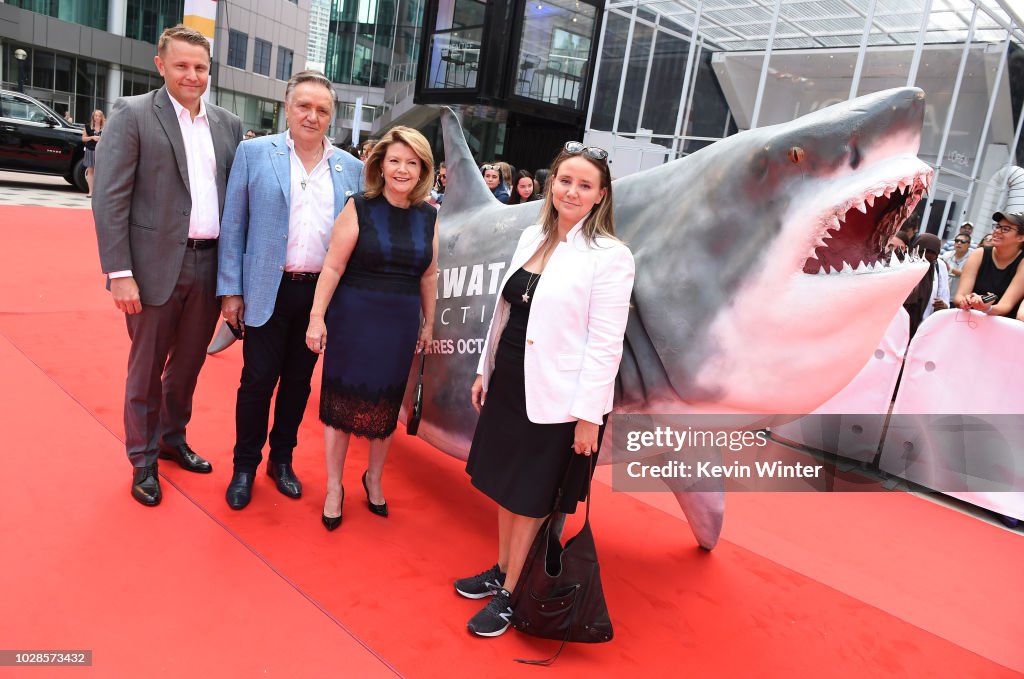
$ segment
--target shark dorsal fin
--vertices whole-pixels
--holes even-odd
[[[487,186],[469,148],[460,123],[454,111],[448,107],[442,107],[441,112],[441,122],[444,135],[445,157],[448,179],[443,206],[449,212],[457,212],[463,210],[470,210],[499,203]]]

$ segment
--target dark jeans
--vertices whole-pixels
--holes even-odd
[[[270,448],[269,458],[272,464],[291,463],[293,450],[297,442],[297,433],[311,390],[310,381],[319,355],[306,348],[305,339],[316,281],[293,281],[284,277],[280,285],[273,314],[265,324],[259,327],[247,326],[243,347],[243,367],[236,405],[236,442],[233,461],[235,470],[241,472],[255,472],[262,459],[262,448],[267,439],[271,398],[276,385],[277,389],[274,412],[274,424],[269,436]]]

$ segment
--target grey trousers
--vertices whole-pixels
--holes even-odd
[[[186,251],[179,278],[169,300],[163,305],[142,305],[141,313],[125,316],[131,344],[128,363],[124,411],[126,451],[130,462],[137,467],[156,463],[160,443],[172,446],[185,442],[185,429],[191,417],[193,396],[199,374],[220,313],[220,304],[216,296],[217,248]]]

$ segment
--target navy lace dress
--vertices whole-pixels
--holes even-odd
[[[431,263],[436,210],[426,203],[406,209],[393,206],[382,196],[372,199],[354,196],[359,228],[358,240],[326,313],[327,344],[325,349],[319,419],[327,425],[365,438],[384,439],[395,430],[420,327],[420,278]]]

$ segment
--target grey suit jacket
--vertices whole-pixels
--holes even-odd
[[[139,287],[141,302],[148,305],[162,305],[168,300],[179,276],[184,255],[192,205],[184,143],[172,103],[165,87],[147,94],[117,99],[105,129],[103,143],[98,145],[94,184],[93,212],[103,273],[131,269]],[[243,134],[239,118],[223,108],[207,103],[206,107],[214,146],[220,212],[223,213],[227,181],[237,145]]]
[[[291,159],[284,132],[243,142],[238,148],[228,187],[228,194],[221,224],[221,238],[219,252],[217,295],[243,295],[245,306],[244,318],[246,325],[257,327],[264,325],[272,315],[285,266],[290,225]],[[330,174],[334,189],[333,220],[341,212],[349,196],[363,190],[363,163],[348,153],[336,148],[329,160]]]

